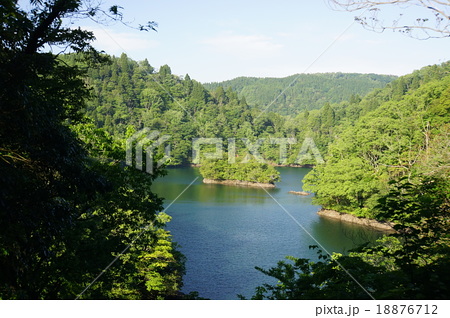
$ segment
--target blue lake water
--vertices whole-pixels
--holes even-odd
[[[168,175],[157,180],[151,188],[165,199],[166,213],[173,217],[167,228],[171,232],[181,251],[187,258],[183,292],[197,291],[201,297],[212,299],[237,299],[237,293],[249,297],[253,294],[255,288],[265,282],[276,282],[256,270],[255,266],[267,269],[274,266],[288,255],[298,257],[315,259],[317,254],[308,247],[320,243],[327,251],[344,253],[358,244],[376,238],[380,234],[363,227],[344,223],[319,217],[316,212],[321,208],[311,203],[312,198],[290,194],[291,190],[298,191],[302,190],[302,179],[309,169],[280,167],[281,179],[276,188],[264,190],[260,188],[241,187],[209,184],[203,184],[197,168],[184,168],[168,169]],[[191,186],[188,185],[199,177]]]

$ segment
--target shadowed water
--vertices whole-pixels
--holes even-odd
[[[252,295],[255,287],[265,282],[275,282],[253,268],[257,266],[267,268],[274,266],[287,255],[298,257],[316,259],[316,252],[309,249],[309,245],[317,245],[316,239],[327,251],[344,253],[357,244],[374,239],[380,234],[360,226],[342,223],[338,221],[320,218],[316,212],[321,208],[310,203],[313,198],[289,194],[290,190],[301,191],[302,179],[309,169],[281,167],[277,168],[281,174],[281,180],[275,189],[267,189],[208,184],[203,184],[197,168],[185,168],[169,169],[169,174],[155,183],[151,188],[165,199],[165,206],[171,203],[195,178],[200,177],[165,211],[174,218],[167,226],[183,253],[187,258],[183,292],[198,291],[200,296],[212,299],[237,299],[237,293],[248,297]],[[299,226],[288,214],[298,220]]]

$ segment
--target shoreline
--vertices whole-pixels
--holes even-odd
[[[312,194],[304,191],[288,191],[288,193],[296,195],[304,196],[308,196]]]
[[[273,188],[277,187],[274,184],[270,183],[262,183],[246,181],[234,180],[222,180],[208,179],[204,178],[202,183],[209,184],[219,184],[236,186],[257,187],[269,188]]]
[[[320,209],[317,213],[319,216],[337,220],[344,222],[356,224],[365,226],[377,230],[385,232],[395,233],[396,232],[393,227],[394,223],[386,221],[378,221],[373,219],[357,217],[348,213],[342,213],[337,211],[325,209]]]

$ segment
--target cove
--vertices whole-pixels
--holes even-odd
[[[300,196],[288,193],[290,191],[302,191],[302,177],[311,170],[306,168],[276,167],[282,176],[275,189],[265,189],[214,184],[204,184],[197,168],[178,168],[168,169],[168,175],[155,181],[152,190],[165,199],[166,213],[173,217],[166,228],[171,232],[181,251],[187,258],[183,292],[197,291],[201,297],[218,300],[227,299],[238,299],[237,294],[242,294],[248,298],[253,294],[256,287],[266,282],[277,283],[253,268],[257,266],[267,269],[274,266],[288,255],[296,257],[316,259],[316,251],[309,249],[309,245],[317,245],[318,241],[327,251],[343,253],[363,242],[376,240],[381,234],[366,227],[318,217],[317,212],[321,207],[311,204],[312,196]],[[190,185],[198,177],[197,181]]]

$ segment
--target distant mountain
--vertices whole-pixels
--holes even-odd
[[[269,78],[239,77],[232,80],[221,82],[205,83],[204,87],[210,90],[214,90],[221,86],[225,89],[230,88],[237,92],[240,98],[244,97],[249,105],[264,108],[270,105],[270,110],[284,115],[295,114],[305,110],[320,109],[326,103],[338,103],[342,101],[351,99],[354,96],[363,96],[376,88],[382,88],[397,78],[396,76],[388,75],[368,74],[346,73],[320,73],[316,74],[298,74],[283,78]]]

